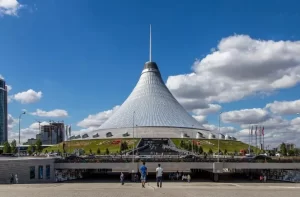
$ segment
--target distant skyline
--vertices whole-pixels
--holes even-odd
[[[96,129],[116,111],[129,95],[137,82],[145,62],[149,60],[149,24],[152,24],[152,60],[158,63],[163,78],[167,86],[175,97],[191,115],[208,129],[217,131],[219,113],[223,112],[221,118],[221,132],[235,137],[248,143],[249,125],[262,125],[265,129],[265,144],[274,147],[282,142],[296,143],[300,141],[300,103],[300,30],[298,26],[300,15],[298,9],[300,5],[298,1],[241,1],[236,0],[228,1],[215,0],[209,1],[155,1],[148,2],[133,0],[126,1],[116,0],[105,2],[94,0],[87,1],[55,0],[44,1],[28,0],[1,0],[0,5],[0,77],[5,78],[9,91],[8,120],[9,140],[18,139],[18,116],[24,109],[28,113],[22,117],[22,141],[35,136],[38,131],[38,121],[61,120],[71,126],[74,134],[84,134]]]

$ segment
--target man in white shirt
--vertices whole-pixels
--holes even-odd
[[[158,166],[156,169],[156,175],[157,183],[157,187],[160,187],[161,189],[162,185],[162,180],[163,170],[160,165],[159,163]]]

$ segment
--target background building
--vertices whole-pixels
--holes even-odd
[[[8,116],[7,111],[7,87],[4,80],[0,78],[0,144],[1,144],[8,140],[8,136],[7,119]]]
[[[64,123],[56,122],[52,122],[48,125],[42,125],[41,128],[41,133],[37,135],[37,139],[41,139],[42,143],[43,144],[47,145],[52,144],[57,144],[63,142],[65,137],[65,127]]]

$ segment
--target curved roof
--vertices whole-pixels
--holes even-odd
[[[133,127],[133,125],[144,126],[157,126],[195,128],[204,129],[200,123],[196,120],[181,106],[168,89],[162,79],[157,64],[154,62],[146,62],[139,80],[135,87],[129,96],[121,106],[106,122],[101,125],[100,129],[125,128]]]

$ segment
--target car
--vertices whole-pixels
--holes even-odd
[[[265,155],[260,155],[253,157],[253,160],[256,161],[271,161],[272,159],[272,158]]]

